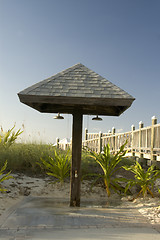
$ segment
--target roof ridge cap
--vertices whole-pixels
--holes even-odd
[[[91,69],[82,64],[81,63],[82,67],[86,68],[84,69],[83,70],[87,72],[88,69],[90,72],[90,74],[95,74],[99,77],[108,81],[110,81],[106,79],[102,76]]]
[[[46,79],[44,80],[52,80],[56,77],[58,77],[58,76],[63,74],[63,75],[71,71],[72,71],[78,67],[78,65],[83,66],[85,66],[83,64],[79,63],[76,64],[66,69],[62,70],[62,71],[57,73]]]

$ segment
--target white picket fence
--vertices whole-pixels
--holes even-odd
[[[139,129],[136,130],[134,125],[131,126],[131,131],[126,132],[122,133],[116,133],[116,129],[112,127],[112,131],[108,133],[101,133],[103,132],[95,133],[88,133],[88,129],[85,129],[85,140],[81,143],[84,148],[85,146],[89,148],[93,151],[100,152],[104,149],[102,148],[109,142],[112,153],[113,153],[117,152],[120,148],[120,147],[127,139],[127,143],[126,147],[128,151],[128,155],[131,156],[136,156],[140,158],[144,158],[157,161],[160,161],[160,124],[157,124],[157,119],[154,115],[154,117],[152,117],[152,125],[147,127],[144,127],[144,125],[141,121],[139,124]],[[65,149],[71,147],[71,143],[69,143],[65,148]],[[60,148],[64,149],[64,147],[59,144]]]

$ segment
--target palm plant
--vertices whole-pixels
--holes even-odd
[[[125,189],[126,192],[129,188],[134,186],[137,185],[141,187],[141,189],[136,197],[137,198],[142,192],[142,194],[144,198],[147,194],[148,192],[153,198],[154,196],[154,195],[151,189],[153,189],[154,184],[156,179],[159,178],[160,178],[160,170],[156,170],[154,165],[152,165],[147,169],[149,170],[144,170],[141,165],[137,162],[136,161],[135,165],[129,166],[131,167],[125,166],[123,166],[124,169],[133,173],[134,173],[134,179],[132,179],[128,180],[128,182]]]
[[[94,159],[100,166],[103,171],[103,174],[89,174],[97,177],[96,179],[97,181],[100,177],[101,178],[105,181],[104,182],[108,197],[110,197],[111,193],[111,189],[118,193],[120,190],[120,192],[125,190],[123,188],[120,184],[120,181],[125,180],[122,178],[113,178],[113,174],[119,169],[117,166],[125,155],[127,151],[128,150],[124,150],[126,144],[127,144],[127,140],[120,148],[120,150],[114,155],[113,156],[110,152],[110,145],[104,146],[104,150],[102,153],[98,153],[91,151],[90,153],[90,157],[94,158]]]
[[[39,160],[41,161],[36,163],[42,168],[46,170],[46,174],[50,176],[52,176],[56,178],[62,183],[63,183],[65,178],[67,178],[70,174],[71,164],[71,160],[70,162],[71,157],[68,152],[65,154],[58,152],[55,149],[54,156],[55,157],[48,156],[48,159],[46,160],[42,158]]]
[[[0,139],[0,144],[1,150],[5,148],[9,148],[15,141],[17,138],[22,132],[20,129],[16,132],[13,131],[13,130],[15,126],[6,132],[3,131],[2,127],[1,126]],[[2,175],[2,177],[0,179],[0,183],[2,183],[2,182],[11,178],[12,178],[14,177],[10,176],[11,171],[6,174],[3,172],[6,170],[7,166],[7,159],[4,164],[0,170],[0,175]],[[3,189],[1,186],[0,189],[1,193],[2,191],[6,191],[6,189]]]
[[[8,191],[6,189],[2,188],[1,183],[6,180],[13,178],[14,177],[10,176],[11,171],[6,174],[4,172],[6,169],[7,165],[7,161],[6,161],[2,168],[0,170],[0,175],[2,175],[2,177],[0,179],[0,190],[1,192]]]
[[[17,138],[23,131],[22,131],[19,129],[16,133],[14,130],[15,126],[9,130],[5,132],[3,130],[1,126],[0,139],[0,146],[5,147],[3,148],[7,148],[9,147],[15,142]]]

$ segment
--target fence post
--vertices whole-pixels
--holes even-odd
[[[112,128],[112,148],[114,154],[116,149],[115,148],[115,134],[116,130],[113,126]]]
[[[138,157],[143,158],[143,150],[141,150],[142,144],[142,131],[141,130],[144,126],[143,122],[141,120],[139,123],[139,150],[140,156]]]
[[[132,156],[135,156],[135,149],[133,147],[134,140],[134,136],[135,126],[133,124],[131,127],[132,135],[131,148],[131,152]]]
[[[89,139],[88,138],[88,130],[89,129],[85,128],[85,140]]]
[[[84,146],[87,147],[88,146],[88,142],[86,141],[88,138],[88,130],[89,129],[85,128],[85,139]]]
[[[155,143],[154,139],[155,135],[155,130],[154,125],[158,124],[157,123],[157,119],[154,115],[152,118],[151,136],[151,161],[156,160],[156,156],[154,156],[154,150],[153,152],[154,146],[154,141]]]
[[[70,150],[72,150],[72,137],[70,140]]]
[[[102,132],[99,132],[98,146],[98,151],[99,153],[102,152]]]
[[[56,145],[58,149],[59,147],[59,143],[60,139],[58,138],[56,138]]]

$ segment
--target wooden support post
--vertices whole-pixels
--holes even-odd
[[[99,153],[102,152],[102,132],[99,132],[98,146],[98,151]]]
[[[135,127],[133,124],[131,127],[132,134],[131,137],[132,135],[131,144],[131,148],[132,156],[135,156],[135,150],[133,145],[134,141],[134,135]]]
[[[73,113],[73,119],[72,138],[72,160],[71,173],[70,198],[70,206],[74,207],[78,206],[79,208],[80,204],[80,192],[81,174],[81,158],[82,140],[82,124],[83,116],[80,111],[79,112],[78,110]]]
[[[152,122],[151,135],[151,158],[152,162],[154,160],[156,160],[156,156],[154,156],[154,150],[153,152],[154,146],[154,140],[155,130],[154,125],[157,124],[157,119],[154,115],[152,118]]]
[[[143,122],[141,120],[139,123],[139,155],[140,153],[139,157],[142,158],[143,158],[143,153],[141,148],[142,146],[142,134],[141,130],[144,126]]]

